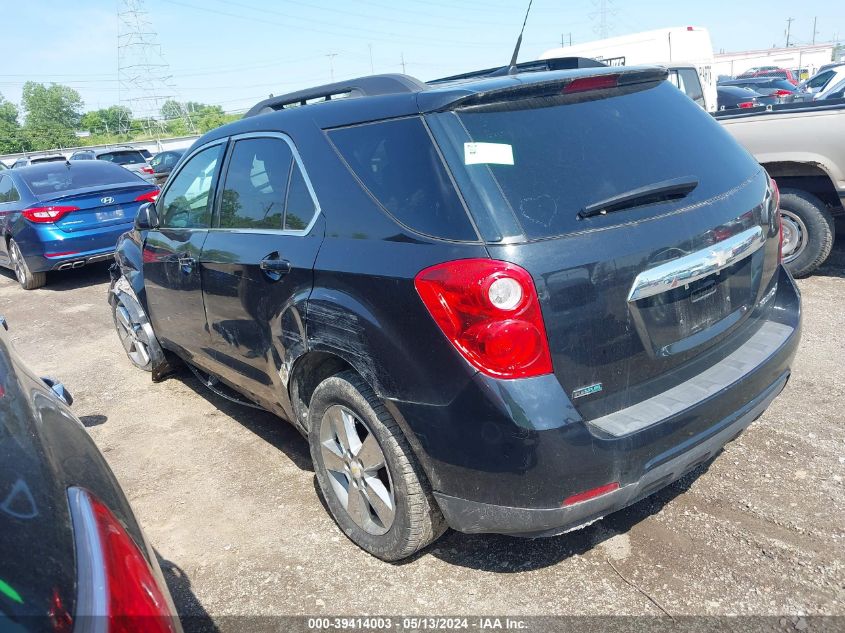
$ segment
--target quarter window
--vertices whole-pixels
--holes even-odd
[[[283,227],[287,230],[304,230],[315,214],[316,210],[314,201],[307,187],[305,179],[299,166],[294,162],[292,169],[286,204],[286,210]]]
[[[0,176],[0,204],[18,201],[20,198],[19,194],[12,181],[8,176]]]
[[[161,226],[168,228],[207,228],[210,223],[210,195],[218,162],[223,146],[219,144],[203,150],[194,155],[179,172],[171,183],[158,206],[160,210]]]

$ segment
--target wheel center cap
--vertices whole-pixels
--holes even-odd
[[[363,469],[358,461],[352,461],[349,466],[351,475],[355,478],[358,479],[363,475]]]

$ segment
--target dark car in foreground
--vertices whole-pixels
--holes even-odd
[[[5,171],[0,176],[0,266],[11,268],[24,289],[35,289],[46,284],[46,271],[76,268],[112,257],[118,237],[130,226],[139,207],[157,196],[159,189],[118,166],[98,161],[48,163]]]
[[[316,478],[331,516],[350,539],[375,556],[396,561],[434,541],[447,526],[468,533],[493,532],[534,537],[561,533],[589,524],[660,489],[713,457],[763,412],[788,381],[800,330],[800,295],[781,263],[777,188],[757,162],[705,112],[671,84],[665,68],[611,67],[547,70],[535,62],[492,73],[474,73],[426,84],[402,74],[367,77],[264,100],[239,120],[206,134],[185,154],[155,203],[141,208],[134,228],[118,242],[110,298],[118,333],[131,361],[160,380],[183,359],[210,385],[224,387],[292,422],[309,440]]]
[[[154,169],[154,182],[160,185],[164,183],[184,153],[184,150],[169,150],[158,153],[150,162],[150,166]]]
[[[129,630],[178,633],[181,629],[156,557],[111,470],[83,426],[68,408],[69,394],[59,383],[35,376],[20,359],[11,344],[6,322],[0,317],[0,535],[0,568],[0,627],[3,631],[110,632]]]

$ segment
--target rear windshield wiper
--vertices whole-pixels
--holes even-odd
[[[659,182],[625,192],[586,206],[578,213],[578,217],[582,219],[620,210],[683,198],[696,188],[699,183],[698,179],[691,177],[682,177]]]

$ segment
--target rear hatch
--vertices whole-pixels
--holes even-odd
[[[557,378],[587,420],[624,408],[684,380],[702,352],[722,346],[726,356],[743,326],[773,282],[778,256],[778,228],[768,177],[758,164],[707,114],[654,71],[615,71],[565,89],[572,82],[557,80],[474,96],[427,118],[492,256],[518,264],[530,272],[537,287]]]

